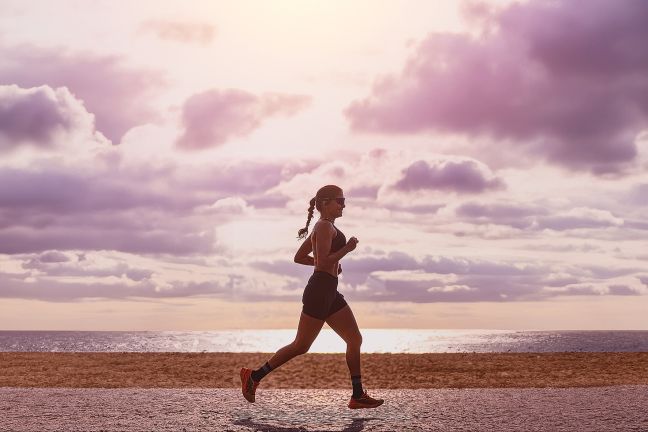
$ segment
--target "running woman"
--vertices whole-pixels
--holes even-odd
[[[270,372],[297,356],[307,352],[322,328],[325,322],[346,342],[346,361],[350,372],[353,391],[348,407],[352,409],[375,408],[383,404],[384,400],[371,398],[362,387],[361,376],[360,351],[362,337],[352,311],[342,295],[337,291],[338,274],[342,272],[340,260],[355,249],[358,241],[354,236],[347,241],[344,234],[334,226],[336,218],[341,217],[345,206],[345,200],[342,189],[334,185],[328,185],[319,189],[315,197],[311,199],[306,226],[298,232],[298,239],[306,239],[299,248],[294,259],[296,263],[314,266],[314,271],[305,288],[302,299],[303,307],[296,336],[293,342],[277,351],[266,363],[256,370],[242,368],[240,372],[243,396],[250,402],[255,402],[255,392],[261,380]],[[320,212],[320,219],[316,222],[311,235],[307,238],[309,224],[312,218],[314,207]],[[313,256],[308,255],[313,251]]]

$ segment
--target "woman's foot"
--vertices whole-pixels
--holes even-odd
[[[242,387],[242,393],[246,400],[252,403],[255,402],[255,392],[257,387],[259,383],[253,380],[251,376],[252,372],[252,369],[246,368],[241,368],[240,375]]]
[[[375,399],[369,396],[365,390],[361,396],[357,398],[352,397],[349,402],[348,407],[351,409],[376,408],[384,403],[384,400],[380,399]]]

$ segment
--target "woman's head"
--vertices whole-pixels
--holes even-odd
[[[344,207],[344,201],[343,192],[341,188],[335,185],[326,185],[318,190],[315,196],[310,201],[310,206],[308,209],[308,216],[305,228],[303,228],[298,231],[298,238],[302,239],[308,234],[308,227],[313,215],[313,209],[316,208],[323,217],[331,217],[333,218],[341,216],[341,211]]]

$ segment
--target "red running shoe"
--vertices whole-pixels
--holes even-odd
[[[255,392],[259,382],[254,381],[251,376],[252,369],[245,368],[241,368],[240,375],[242,387],[242,393],[246,400],[251,403],[255,402]]]
[[[362,396],[358,398],[351,398],[348,407],[351,409],[376,408],[384,403],[384,399],[375,399],[369,396],[365,390]]]

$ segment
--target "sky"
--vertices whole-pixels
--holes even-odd
[[[515,329],[648,329],[648,74],[648,3],[642,0],[412,1],[164,1],[0,1],[0,330],[183,330],[296,328],[301,308],[301,295],[312,268],[293,263],[310,200],[322,185],[339,184],[348,200],[344,216],[335,223],[347,235],[359,238],[358,248],[343,259],[339,286],[362,328]]]

